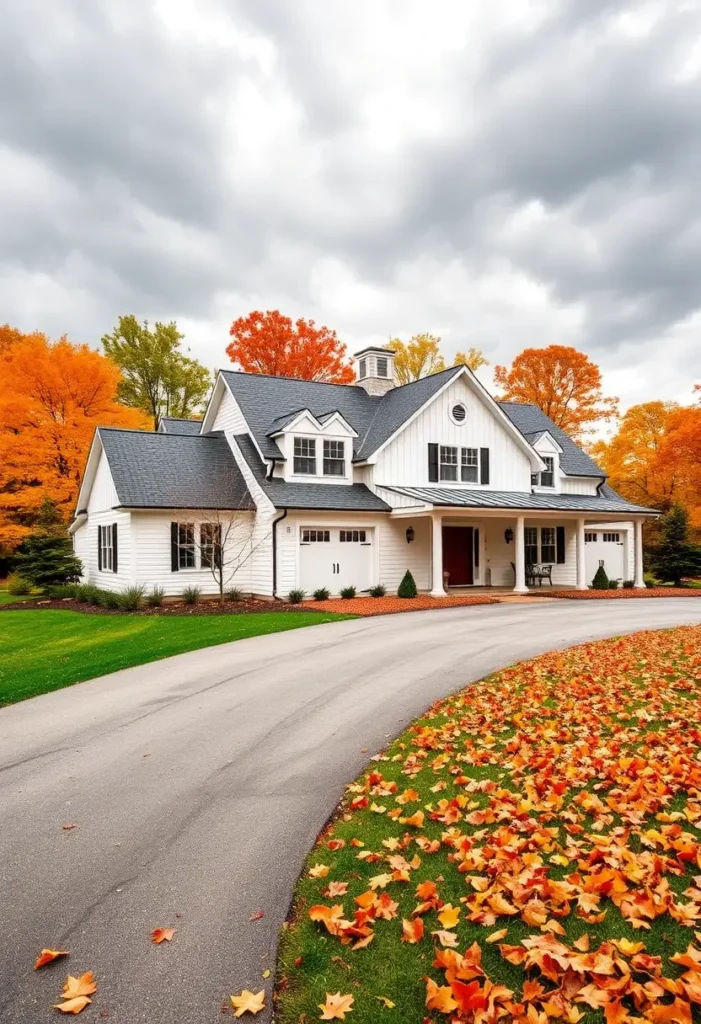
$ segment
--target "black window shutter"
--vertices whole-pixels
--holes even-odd
[[[171,571],[174,572],[179,570],[178,548],[178,522],[171,522]]]
[[[480,564],[479,557],[479,529],[475,528],[473,536],[474,536],[474,566],[478,569]]]
[[[113,572],[118,573],[118,542],[117,538],[118,534],[118,530],[117,523],[113,523],[111,528],[112,530],[113,565]]]
[[[102,569],[102,527],[98,525],[97,539],[98,553],[98,570],[101,571]]]
[[[438,482],[439,477],[438,470],[438,444],[434,444],[428,443],[428,476],[429,482]]]
[[[490,480],[490,453],[488,448],[480,448],[480,484],[489,484]]]
[[[557,564],[564,564],[566,559],[565,556],[565,530],[564,526],[556,526],[556,560]]]

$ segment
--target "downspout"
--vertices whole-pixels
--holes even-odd
[[[272,522],[272,547],[273,569],[273,600],[280,600],[277,594],[277,527],[278,523],[285,519],[289,513],[286,507],[281,515]]]

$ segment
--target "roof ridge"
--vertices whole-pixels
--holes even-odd
[[[312,380],[303,378],[293,377],[287,375],[275,374],[251,373],[228,368],[222,369],[220,368],[218,372],[223,373],[229,373],[254,378],[262,378],[280,380],[287,380],[299,383],[348,388],[355,388],[367,394],[365,390],[358,382],[345,384],[337,382]]]

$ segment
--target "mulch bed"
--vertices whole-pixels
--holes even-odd
[[[248,600],[233,602],[204,601],[194,605],[187,605],[182,602],[167,603],[157,607],[145,607],[137,611],[127,611],[120,609],[107,609],[100,606],[71,599],[40,599],[13,603],[0,606],[0,611],[37,609],[42,610],[64,610],[103,615],[178,616],[226,615],[268,612],[294,612],[311,610],[309,604],[295,605],[280,601]],[[314,604],[313,610],[329,610]],[[332,608],[332,612],[342,609]]]
[[[303,607],[332,612],[355,614],[362,616],[374,616],[394,613],[462,606],[499,604],[499,600],[493,597],[479,596],[455,596],[443,598],[433,598],[427,595],[420,595],[415,598],[404,599],[393,596],[387,596],[382,598],[358,597],[351,599],[331,599],[324,601],[305,602]]]
[[[553,590],[542,588],[542,595],[540,589],[535,593],[527,595],[537,597],[543,596],[573,600],[639,599],[643,598],[676,597],[701,597],[701,589],[664,587],[655,587],[643,589],[591,590],[584,591],[568,590]]]

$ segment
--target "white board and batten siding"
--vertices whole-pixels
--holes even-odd
[[[435,399],[379,453],[375,467],[374,480],[377,485],[394,485],[429,486],[428,471],[428,444],[473,448],[488,448],[490,452],[490,478],[487,490],[530,492],[531,462],[492,409],[488,408],[461,377],[452,383]],[[455,424],[449,412],[458,402],[466,408],[465,421]],[[434,484],[430,486],[452,486],[445,483]],[[467,486],[463,483],[454,486]]]
[[[131,529],[131,513],[114,509],[119,501],[107,460],[101,454],[87,505],[88,519],[75,534],[74,546],[76,553],[83,563],[82,581],[105,589],[121,591],[133,583],[132,562],[135,551]],[[117,524],[117,573],[107,569],[100,570],[98,556],[98,527]]]
[[[230,434],[240,434],[248,432],[248,427],[238,404],[229,390],[228,386],[224,386],[220,402],[211,429],[213,431],[223,431]]]
[[[568,494],[597,495],[597,488],[601,483],[601,477],[571,476],[563,476],[561,479],[561,493]]]

